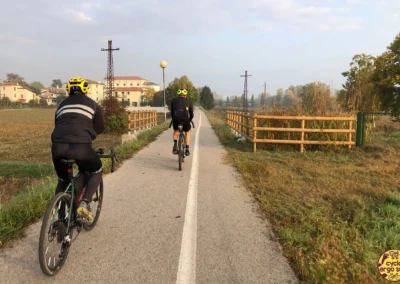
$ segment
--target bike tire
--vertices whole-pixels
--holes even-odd
[[[97,223],[98,219],[99,219],[102,206],[103,198],[103,180],[102,178],[98,189],[96,190],[95,195],[98,200],[96,212],[96,214],[93,221],[89,224],[90,223],[84,223],[82,224],[83,228],[87,231],[89,231],[93,229]]]
[[[66,202],[68,205],[68,208],[70,208],[69,206],[73,206],[70,195],[64,192],[60,192],[54,196],[51,200],[43,217],[39,241],[39,260],[40,266],[44,274],[48,276],[55,276],[61,269],[64,265],[69,253],[70,245],[66,245],[61,242],[61,251],[63,251],[63,257],[60,261],[58,265],[54,269],[50,269],[47,264],[46,253],[47,252],[45,244],[45,240],[49,237],[48,232],[49,228],[47,226],[50,220],[52,211],[54,207],[58,204],[58,202],[62,200]],[[72,239],[73,230],[71,228],[70,233],[70,238]],[[48,261],[51,262],[51,257]],[[71,219],[71,216],[68,217]],[[55,263],[55,257],[54,260]]]
[[[178,147],[179,150],[178,155],[179,164],[179,168],[180,172],[182,170],[183,154],[184,154],[183,151],[183,139],[180,135]]]

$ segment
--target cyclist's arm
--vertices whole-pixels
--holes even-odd
[[[194,117],[193,106],[191,102],[190,103],[189,109],[190,121],[192,121]]]
[[[174,111],[173,106],[173,99],[171,102],[170,110],[171,120],[173,120],[173,115]]]
[[[93,125],[94,129],[98,135],[104,132],[104,124],[102,112],[100,107],[97,106],[96,109],[94,116]]]

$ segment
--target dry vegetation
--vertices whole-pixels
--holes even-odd
[[[398,176],[400,169],[400,133],[393,131],[389,134],[382,132],[374,134],[375,139],[368,143],[362,148],[347,149],[343,147],[325,151],[309,151],[303,154],[293,151],[265,151],[251,152],[251,144],[238,141],[224,124],[224,114],[213,111],[208,113],[209,119],[221,141],[227,147],[229,159],[242,175],[248,187],[259,201],[266,216],[275,231],[277,239],[283,246],[285,255],[290,261],[299,278],[306,283],[383,283],[381,276],[377,272],[376,267],[379,256],[387,249],[398,248],[400,241],[400,188]]]

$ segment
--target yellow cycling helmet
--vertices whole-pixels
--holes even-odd
[[[79,77],[75,77],[71,79],[70,79],[68,83],[67,84],[67,92],[68,94],[72,93],[76,91],[80,91],[83,93],[87,93],[89,86],[88,82],[83,78]]]
[[[188,93],[186,89],[178,89],[177,94],[177,95],[182,96],[186,96]]]

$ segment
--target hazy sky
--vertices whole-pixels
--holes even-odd
[[[158,63],[164,58],[169,64],[166,70],[166,82],[186,74],[197,87],[207,85],[222,96],[242,94],[244,80],[240,76],[247,70],[253,76],[249,78],[249,94],[262,92],[265,81],[269,92],[275,94],[277,88],[320,80],[339,88],[343,80],[341,72],[347,70],[352,57],[355,53],[366,53],[376,55],[382,53],[400,31],[400,0],[203,0],[199,1],[169,0],[96,0],[90,1],[32,0],[0,1],[1,16],[0,21],[0,79],[5,79],[7,72],[18,73],[29,82],[37,80],[48,86],[54,78],[60,78],[64,81],[73,76],[81,76],[94,80],[103,80],[106,73],[107,55],[101,48],[106,48],[108,39],[113,40],[114,47],[121,48],[114,55],[115,75],[137,75],[162,85],[162,71]]]

